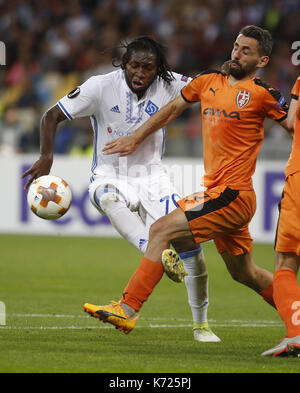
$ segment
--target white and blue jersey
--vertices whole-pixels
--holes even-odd
[[[59,107],[70,120],[75,118],[89,116],[94,130],[94,155],[92,169],[92,176],[107,174],[110,168],[118,172],[121,165],[124,175],[124,166],[117,155],[103,155],[102,150],[106,143],[119,137],[130,135],[152,116],[157,111],[179,95],[181,90],[191,79],[178,74],[174,73],[175,80],[169,85],[159,77],[154,81],[142,98],[138,100],[137,95],[132,92],[126,83],[124,71],[120,69],[105,75],[93,76],[75,90],[64,97],[58,103]],[[160,165],[164,151],[165,135],[164,130],[161,129],[147,138],[132,155],[126,157],[126,167],[128,172],[133,165],[141,165],[145,166]]]
[[[94,133],[94,154],[92,166],[92,175],[89,190],[91,202],[102,213],[101,209],[97,204],[94,197],[95,190],[99,187],[108,185],[117,188],[125,199],[129,208],[133,211],[138,211],[144,221],[154,221],[176,208],[176,202],[180,197],[170,180],[162,163],[165,140],[165,131],[161,129],[151,135],[129,156],[119,158],[118,154],[110,155],[103,155],[102,150],[109,141],[132,134],[136,130],[161,108],[180,95],[181,89],[191,81],[191,79],[173,72],[175,80],[168,84],[159,77],[152,83],[143,97],[139,100],[126,83],[124,71],[120,69],[112,73],[92,77],[58,102],[59,107],[70,120],[80,117],[90,117]]]

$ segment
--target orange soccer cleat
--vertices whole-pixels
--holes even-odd
[[[102,306],[98,306],[90,304],[84,304],[84,310],[92,316],[99,319],[104,322],[107,322],[113,325],[118,329],[126,334],[130,333],[134,328],[136,324],[137,317],[133,318],[129,318],[125,313],[121,304],[121,302],[112,301],[111,305]]]

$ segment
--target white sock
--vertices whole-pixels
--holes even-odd
[[[146,250],[148,242],[148,232],[145,225],[139,216],[128,208],[125,201],[118,195],[114,193],[106,193],[101,195],[100,203],[98,203],[103,211],[109,218],[112,224],[119,234],[136,248],[144,254]]]
[[[207,313],[209,304],[208,295],[208,274],[207,270],[203,251],[201,247],[199,249],[183,253],[180,254],[185,269],[188,274],[185,278],[185,283],[187,290],[188,294],[188,298],[192,313],[194,322],[199,323],[203,323],[207,322]]]

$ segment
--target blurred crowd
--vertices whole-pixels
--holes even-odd
[[[39,148],[39,125],[42,114],[60,98],[91,76],[114,71],[112,60],[119,59],[122,54],[121,44],[141,35],[149,35],[157,39],[166,46],[169,61],[174,71],[193,76],[206,68],[218,68],[229,58],[234,39],[243,25],[254,24],[269,29],[272,33],[275,44],[270,64],[259,76],[280,90],[289,102],[291,89],[300,69],[291,63],[292,43],[300,40],[300,0],[242,0],[73,0],[0,0],[0,40],[6,44],[6,65],[0,65],[0,154],[37,152]],[[201,156],[201,125],[199,107],[187,112],[168,128],[166,150],[167,155]],[[91,154],[92,138],[91,126],[87,119],[61,123],[54,150],[60,154]],[[289,140],[274,122],[266,122],[266,137],[274,148],[289,149]]]

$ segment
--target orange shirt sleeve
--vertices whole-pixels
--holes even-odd
[[[291,93],[291,97],[297,100],[299,99],[300,89],[300,78],[299,76],[295,83],[292,89]]]
[[[203,72],[197,76],[186,86],[181,90],[181,94],[185,101],[190,102],[188,103],[200,102],[201,100],[201,96],[206,89],[209,89],[209,87],[212,81],[218,79],[222,73],[218,71],[214,70],[208,70]]]
[[[287,116],[288,111],[289,107],[285,99],[278,90],[272,87],[268,87],[265,91],[265,94],[263,100],[263,106],[265,114],[265,116],[269,118],[278,121],[280,121],[284,120]]]
[[[197,102],[201,101],[200,97],[202,86],[202,80],[201,75],[194,79],[186,86],[181,90],[181,94],[185,101],[189,102],[190,103]]]

